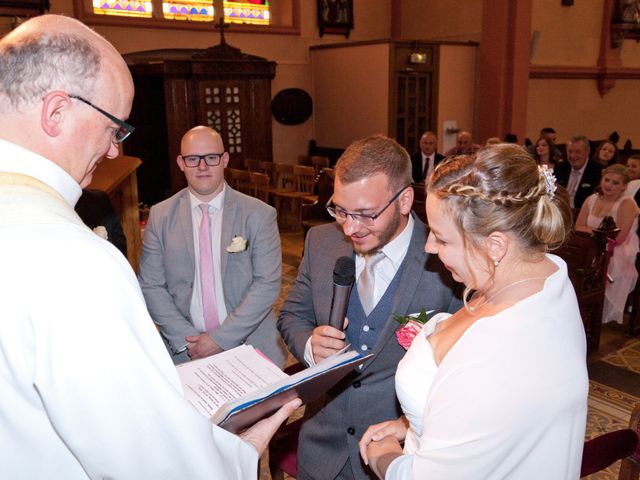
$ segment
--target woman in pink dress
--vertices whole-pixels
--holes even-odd
[[[625,195],[630,178],[624,165],[620,164],[614,164],[604,169],[600,187],[600,193],[594,193],[586,199],[577,218],[575,227],[577,231],[590,232],[599,226],[605,216],[611,216],[620,230],[614,242],[613,254],[609,261],[608,273],[609,279],[605,291],[605,302],[603,312],[603,323],[613,322],[622,323],[625,305],[629,293],[634,289],[638,275],[635,266],[635,262],[639,247],[639,242],[637,233],[638,225],[638,208],[633,199]]]

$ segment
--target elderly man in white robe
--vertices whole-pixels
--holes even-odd
[[[275,430],[300,402],[295,400],[238,437],[216,427],[184,400],[176,371],[147,312],[136,278],[123,256],[114,247],[87,228],[72,209],[100,160],[117,156],[118,146],[134,129],[124,121],[130,112],[134,85],[123,58],[108,42],[75,20],[49,14],[28,21],[0,41],[0,355],[0,462],[3,479],[67,479],[106,478],[129,479],[247,479],[257,475],[257,460]]]

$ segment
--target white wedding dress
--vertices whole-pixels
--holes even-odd
[[[403,455],[392,462],[387,471],[386,479],[406,479],[453,480],[482,479],[555,480],[578,479],[585,431],[588,388],[585,336],[575,294],[567,275],[566,265],[559,257],[547,255],[559,268],[546,281],[543,290],[492,316],[478,319],[453,346],[439,365],[435,362],[428,338],[440,322],[446,321],[448,314],[439,314],[430,320],[417,336],[398,367],[396,378],[397,395],[410,425],[405,442]]]

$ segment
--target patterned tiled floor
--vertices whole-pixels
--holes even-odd
[[[589,410],[587,421],[587,440],[603,433],[627,427],[631,410],[640,402],[638,391],[640,384],[640,340],[629,340],[621,348],[606,355],[599,361],[590,365],[590,371]],[[618,479],[619,461],[610,467],[589,477],[593,480],[614,480]]]

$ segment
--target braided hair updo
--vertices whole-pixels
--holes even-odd
[[[427,191],[438,196],[451,214],[465,241],[479,248],[482,240],[494,232],[509,232],[517,238],[523,248],[532,252],[546,252],[560,247],[570,234],[572,226],[572,216],[568,195],[565,189],[558,186],[555,190],[547,177],[542,174],[532,157],[522,147],[511,144],[500,144],[487,147],[477,152],[476,156],[458,156],[440,164],[434,172],[427,187]]]

